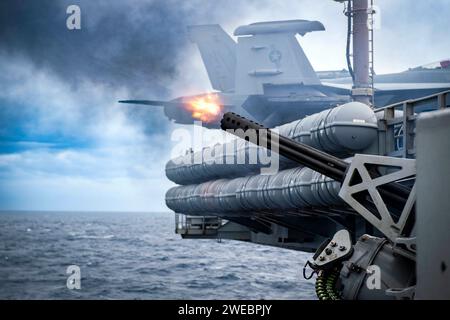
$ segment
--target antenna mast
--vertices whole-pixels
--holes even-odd
[[[351,39],[353,40],[352,53],[347,50],[347,60],[350,61],[350,55],[353,59],[353,66],[349,65],[349,70],[352,75],[353,81],[352,96],[355,101],[361,102],[367,105],[374,107],[374,47],[373,16],[375,12],[373,9],[373,0],[370,0],[370,9],[369,6],[369,0],[335,0],[335,1],[348,3],[345,13],[348,17],[349,22],[348,47]]]

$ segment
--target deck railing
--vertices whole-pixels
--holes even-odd
[[[419,113],[433,111],[449,107],[450,101],[450,90],[412,100],[408,100],[380,108],[375,110],[379,119],[379,155],[394,156],[408,158],[415,158],[416,149],[415,146],[416,120]]]

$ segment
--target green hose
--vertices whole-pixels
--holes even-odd
[[[339,275],[340,269],[335,268],[331,270],[320,270],[317,277],[315,286],[317,298],[324,301],[329,300],[340,300],[340,296],[337,291],[336,286]]]

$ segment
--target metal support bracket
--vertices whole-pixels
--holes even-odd
[[[343,200],[369,222],[384,234],[392,243],[396,244],[398,239],[403,237],[403,231],[416,199],[416,190],[415,183],[397,222],[395,222],[377,188],[383,185],[409,178],[414,178],[416,174],[416,164],[415,159],[409,159],[357,154],[353,159],[343,182],[339,195]],[[368,210],[365,206],[355,199],[355,194],[367,191],[376,207],[377,215]],[[385,168],[387,173],[378,177],[372,178],[367,168],[373,166]],[[361,178],[358,183],[354,183],[354,178],[357,174]],[[413,247],[411,242],[415,242],[415,237],[414,240],[410,239],[408,244]]]
[[[336,262],[341,261],[351,255],[353,251],[350,233],[346,230],[342,229],[335,234],[333,238],[320,252],[316,252],[314,261],[312,263],[315,267],[323,269],[330,265],[334,265]]]

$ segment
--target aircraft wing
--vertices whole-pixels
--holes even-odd
[[[393,91],[416,90],[434,90],[442,89],[442,91],[450,89],[450,83],[380,83],[375,85],[375,90],[384,92]],[[352,88],[352,83],[338,83],[322,82],[322,85],[329,88],[341,90],[346,90],[350,91]]]
[[[450,89],[450,83],[379,83],[375,85],[375,102],[376,106],[381,107],[389,105],[410,99],[416,99],[445,91]],[[338,94],[344,94],[351,95],[352,84],[348,83],[331,83],[323,83],[323,86]]]

